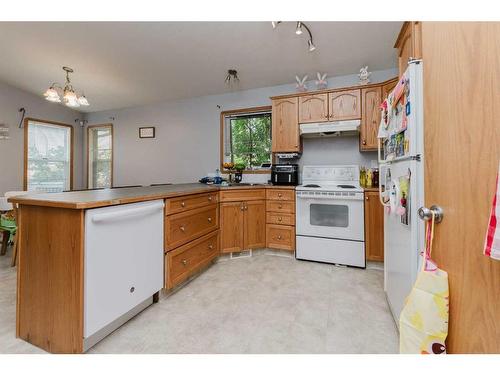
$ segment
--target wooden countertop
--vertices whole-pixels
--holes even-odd
[[[199,193],[236,189],[260,189],[264,188],[295,189],[293,186],[253,185],[229,186],[216,186],[197,183],[190,183],[186,184],[177,184],[158,186],[112,189],[82,191],[66,192],[60,193],[28,194],[10,198],[9,202],[25,205],[66,208],[73,209],[84,209],[93,208],[167,198]]]

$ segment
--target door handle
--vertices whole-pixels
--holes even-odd
[[[420,207],[418,210],[418,214],[421,220],[428,221],[432,219],[432,214],[434,214],[435,222],[439,223],[443,220],[444,214],[443,210],[440,206],[434,205],[429,208],[425,207]]]

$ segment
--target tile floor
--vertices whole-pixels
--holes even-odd
[[[363,270],[295,260],[289,257],[279,257],[262,250],[252,257],[220,261],[175,293],[148,308],[89,350],[89,353],[398,353],[398,335],[383,292],[383,271],[371,268]],[[43,351],[15,337],[15,269],[9,267],[10,250],[7,257],[0,257],[0,353],[39,353]]]

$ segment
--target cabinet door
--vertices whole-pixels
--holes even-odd
[[[244,242],[244,249],[264,248],[266,239],[265,235],[266,221],[265,200],[260,201],[250,201],[244,202],[245,207]]]
[[[371,151],[377,149],[377,137],[381,114],[380,109],[382,90],[380,86],[361,90],[362,100],[362,118],[360,132],[360,151]]]
[[[417,21],[410,22],[405,22],[403,25],[395,45],[398,50],[398,55],[399,77],[406,71],[408,65],[408,61],[411,57],[417,59],[422,58],[421,37],[421,23]]]
[[[397,84],[398,82],[398,78],[396,77],[382,86],[382,101],[386,99],[389,94],[394,88]]]
[[[244,207],[243,202],[224,202],[220,204],[221,246],[221,253],[238,252],[244,250]]]
[[[332,121],[344,120],[359,119],[361,116],[361,109],[360,90],[347,90],[349,91],[334,92],[328,94],[329,98],[329,119]]]
[[[273,100],[272,107],[272,152],[296,152],[300,151],[300,143],[298,119],[298,97],[291,97],[293,98],[288,98]]]
[[[299,123],[307,123],[324,122],[328,121],[328,96],[325,92],[325,94],[320,94],[308,95],[299,97]]]
[[[379,201],[378,192],[365,192],[364,217],[365,215],[365,240],[366,256],[367,260],[376,261],[384,261],[384,220],[383,207]]]

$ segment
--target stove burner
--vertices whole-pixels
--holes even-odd
[[[320,186],[316,184],[306,184],[308,185],[304,185],[304,187],[311,188],[320,188]]]
[[[337,187],[342,188],[348,189],[351,188],[355,188],[355,186],[351,185],[337,185]]]

